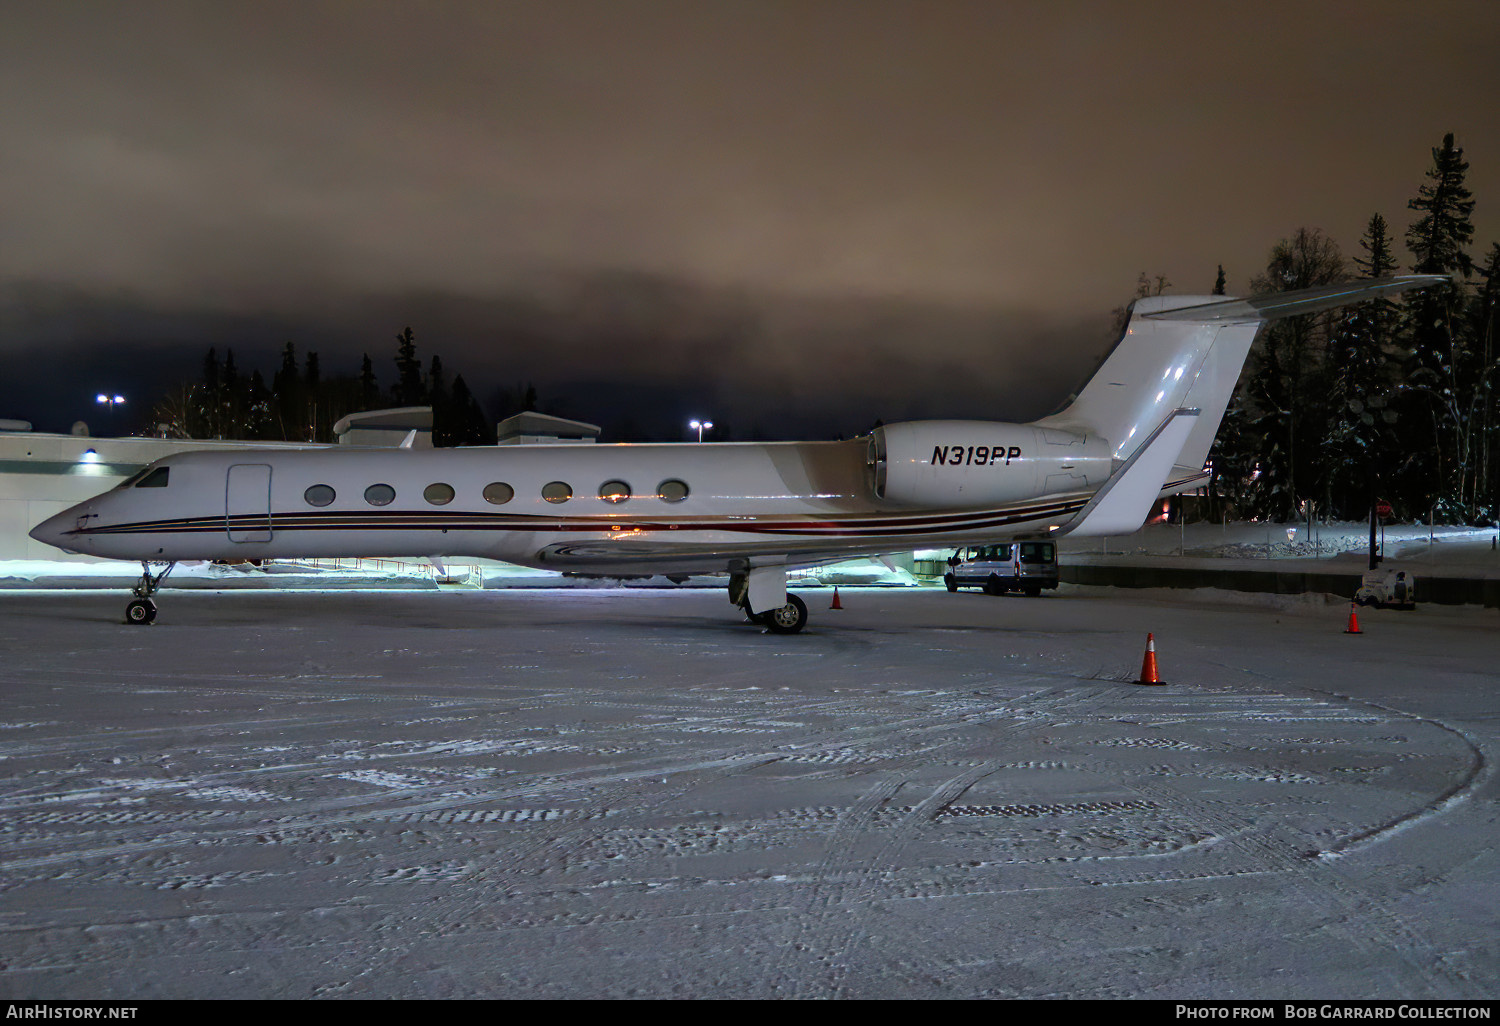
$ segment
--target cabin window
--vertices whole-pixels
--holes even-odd
[[[382,483],[369,486],[364,493],[365,500],[371,505],[380,506],[387,505],[394,501],[396,494],[394,488],[387,484]]]
[[[304,491],[304,499],[310,505],[320,507],[329,505],[335,500],[336,494],[333,488],[325,484],[315,484]]]
[[[629,499],[631,494],[630,486],[625,482],[617,480],[611,480],[600,486],[598,494],[601,499],[607,502],[616,504],[621,503]]]
[[[140,488],[150,487],[155,488],[168,486],[169,473],[170,467],[160,467],[144,476],[136,483],[135,487]]]
[[[660,484],[657,491],[659,497],[663,500],[669,502],[679,502],[685,499],[689,493],[688,485],[683,481],[676,479],[668,479]]]
[[[542,497],[550,503],[563,503],[569,500],[573,493],[570,485],[560,481],[553,481],[544,485],[541,491]]]
[[[514,498],[514,489],[509,484],[501,482],[494,482],[485,486],[482,493],[484,499],[489,503],[499,505],[507,503]]]
[[[434,483],[429,485],[424,489],[423,496],[426,501],[435,505],[443,505],[452,501],[455,496],[455,491],[453,487],[445,483]]]

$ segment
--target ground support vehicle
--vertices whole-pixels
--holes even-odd
[[[978,587],[992,595],[1000,595],[1013,590],[1037,597],[1043,589],[1055,589],[1059,582],[1055,543],[1048,541],[1018,541],[965,548],[955,551],[949,561],[949,570],[944,576],[945,585],[951,593],[962,587]]]

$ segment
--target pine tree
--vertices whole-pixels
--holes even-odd
[[[215,348],[211,346],[204,361],[200,400],[198,404],[198,420],[204,437],[223,437],[221,410],[221,376],[220,367]]]
[[[494,428],[487,421],[478,403],[460,374],[455,377],[449,406],[451,413],[453,445],[480,445],[495,444]]]
[[[1469,165],[1463,158],[1463,149],[1455,145],[1454,136],[1451,132],[1445,135],[1442,146],[1432,150],[1434,165],[1426,174],[1431,183],[1420,186],[1418,197],[1409,202],[1408,208],[1425,212],[1407,231],[1408,247],[1416,257],[1415,272],[1426,274],[1444,274],[1461,273],[1467,278],[1472,272],[1472,262],[1465,249],[1472,242],[1473,228],[1470,218],[1475,204],[1464,182]]]
[[[303,420],[302,412],[305,408],[305,388],[298,365],[294,343],[287,341],[283,350],[281,367],[273,377],[272,389],[275,394],[276,417],[278,424],[278,437],[284,440],[300,440],[304,437],[299,428]]]
[[[245,438],[245,417],[247,382],[238,373],[232,349],[227,349],[223,368],[220,405],[221,411],[221,436],[227,438]]]
[[[266,386],[261,372],[256,368],[251,375],[245,393],[246,403],[244,427],[244,438],[256,440],[268,439],[274,436],[273,394]]]
[[[358,378],[359,410],[374,410],[379,402],[379,390],[378,385],[370,357],[366,353],[362,355],[362,367]]]
[[[1254,511],[1251,501],[1254,477],[1258,461],[1258,437],[1250,429],[1251,416],[1246,403],[1246,383],[1244,379],[1231,397],[1210,451],[1208,466],[1210,476],[1207,485],[1210,519],[1221,522],[1236,516],[1248,516]]]
[[[440,358],[435,354],[431,361],[426,383],[429,404],[432,410],[433,440],[434,447],[443,447],[459,444],[457,440],[458,434],[453,422],[453,410],[444,376]]]
[[[1500,520],[1500,242],[1494,243],[1477,271],[1483,283],[1474,305],[1470,332],[1480,369],[1473,397],[1472,421],[1477,425],[1475,485],[1476,518],[1493,523]]]
[[[1212,295],[1226,295],[1226,276],[1222,265],[1218,265],[1217,276],[1212,291]]]
[[[1456,281],[1423,289],[1407,302],[1404,330],[1408,348],[1400,406],[1407,453],[1402,468],[1403,498],[1418,511],[1439,507],[1445,519],[1464,518],[1472,512],[1469,473],[1473,454],[1472,437],[1463,416],[1477,384],[1466,315],[1469,298],[1466,287]],[[1418,273],[1469,276],[1473,264],[1466,251],[1474,236],[1471,215],[1474,203],[1464,182],[1468,165],[1449,132],[1440,147],[1432,149],[1433,165],[1408,208],[1422,213],[1407,232],[1406,240]]]
[[[311,350],[307,355],[305,367],[305,393],[306,399],[303,437],[311,441],[331,441],[331,424],[324,415],[323,391],[318,354]]]
[[[1247,412],[1246,438],[1261,453],[1251,491],[1253,512],[1283,520],[1297,517],[1302,502],[1321,497],[1326,489],[1326,476],[1317,439],[1322,437],[1327,420],[1326,349],[1331,330],[1329,314],[1288,318],[1268,324],[1258,336],[1244,372]],[[1342,280],[1346,266],[1338,245],[1317,229],[1299,228],[1290,239],[1283,239],[1273,248],[1266,272],[1251,283],[1256,294],[1310,288]]]
[[[1371,491],[1389,472],[1388,462],[1395,447],[1392,426],[1398,417],[1390,404],[1395,365],[1391,352],[1397,309],[1394,304],[1382,297],[1343,310],[1328,348],[1328,423],[1323,442],[1323,459],[1326,467],[1325,508],[1345,519],[1363,519],[1378,496]],[[1365,255],[1353,260],[1367,279],[1386,277],[1394,268],[1387,223],[1379,213],[1372,215],[1360,244]]]
[[[393,398],[398,406],[412,406],[422,404],[425,399],[420,361],[416,358],[416,349],[412,330],[408,325],[402,333],[396,336],[398,343],[398,354],[395,360],[398,372],[398,380],[393,386]]]
[[[1341,518],[1362,520],[1378,497],[1373,491],[1387,471],[1385,463],[1392,448],[1391,426],[1397,417],[1389,405],[1394,369],[1389,353],[1396,308],[1382,297],[1344,309],[1329,345],[1329,419],[1323,443],[1323,455],[1326,468],[1325,506]],[[1394,268],[1386,222],[1378,212],[1370,220],[1360,245],[1366,256],[1354,259],[1366,278],[1382,278]]]

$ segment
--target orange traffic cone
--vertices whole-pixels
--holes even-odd
[[[1140,678],[1134,683],[1146,685],[1158,685],[1166,683],[1159,679],[1154,644],[1154,635],[1148,632],[1147,645],[1143,660]]]
[[[1356,603],[1351,600],[1351,609],[1348,624],[1344,632],[1347,634],[1358,634],[1362,633],[1357,620],[1356,611]]]
[[[842,609],[837,587],[836,586],[830,609]]]

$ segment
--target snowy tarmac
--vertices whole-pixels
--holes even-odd
[[[920,589],[844,589],[836,612],[828,590],[803,592],[813,615],[806,634],[781,638],[744,624],[719,592],[615,590],[343,593],[163,591],[155,627],[123,626],[124,592],[0,591],[0,998],[805,997],[1493,998],[1500,994],[1500,792],[1493,769],[1500,747],[1500,615],[1473,607],[1360,612],[1363,635],[1344,635],[1348,605],[1194,592],[1128,594],[1067,588],[1039,600]],[[1147,631],[1154,632],[1164,687],[1134,686]]]

